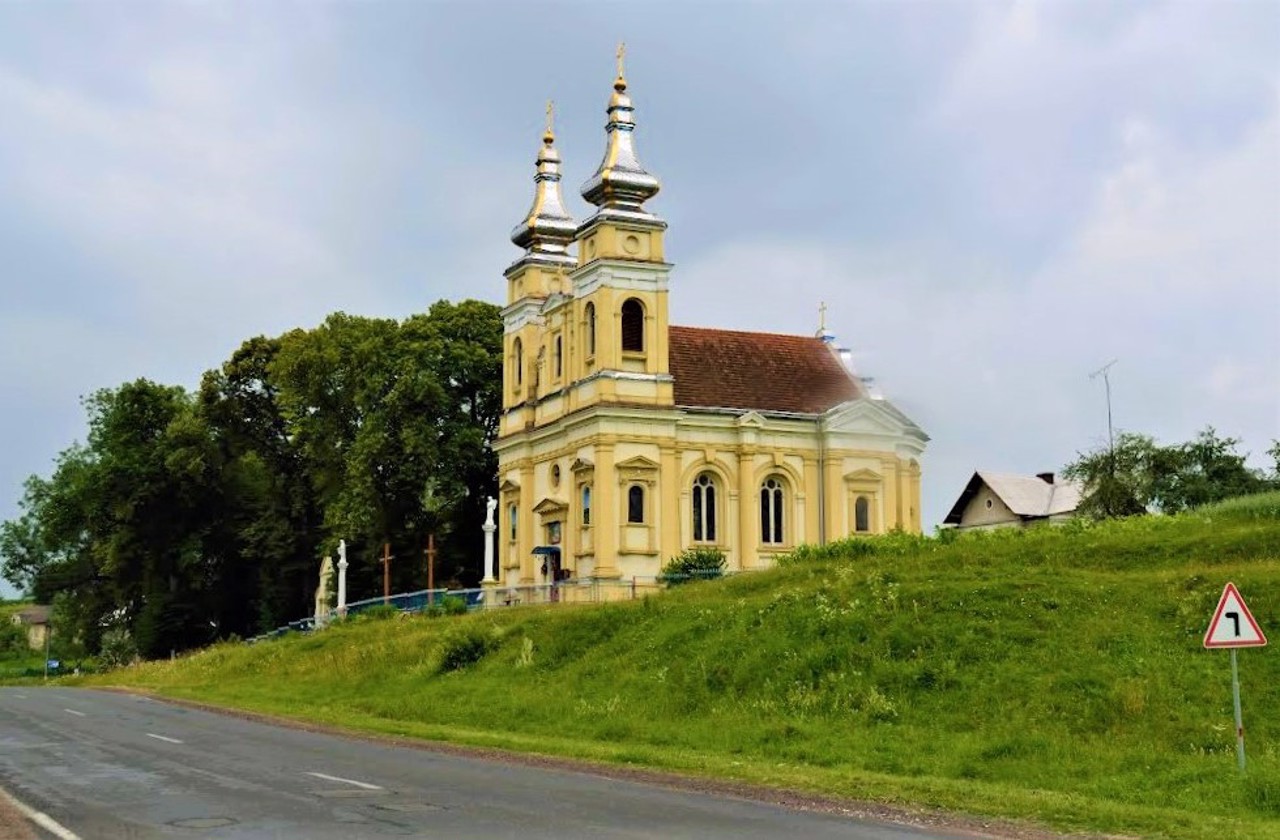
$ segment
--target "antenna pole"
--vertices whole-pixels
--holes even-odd
[[[1111,397],[1111,393],[1109,381],[1109,370],[1119,359],[1114,359],[1089,375],[1092,380],[1101,375],[1104,379],[1107,407],[1108,433],[1109,445],[1108,449],[1109,459],[1109,469],[1114,478],[1114,440]]]

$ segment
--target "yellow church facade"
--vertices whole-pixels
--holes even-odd
[[[920,529],[920,462],[928,437],[889,401],[874,397],[841,357],[825,330],[813,337],[672,326],[667,313],[672,268],[663,249],[666,223],[643,206],[659,189],[659,182],[640,165],[634,146],[634,111],[620,67],[609,104],[604,159],[581,193],[596,210],[580,225],[567,213],[560,186],[560,160],[549,123],[538,157],[533,207],[511,236],[524,252],[505,272],[503,417],[494,447],[499,461],[498,577],[503,585],[654,577],[665,562],[690,547],[722,550],[731,570],[764,568],[795,546],[857,535]]]

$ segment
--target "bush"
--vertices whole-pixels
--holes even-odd
[[[400,610],[392,604],[379,604],[360,611],[357,616],[362,619],[372,621],[378,621],[396,618],[400,614]]]
[[[427,607],[425,614],[430,617],[457,615],[465,614],[467,610],[467,604],[465,599],[460,596],[447,596]]]
[[[0,617],[0,656],[13,655],[30,655],[30,651],[27,634],[22,627],[11,623],[7,617]]]
[[[723,576],[727,563],[725,556],[719,549],[704,548],[692,548],[686,550],[676,557],[672,558],[663,568],[660,578],[669,585],[676,585],[693,580],[715,579]]]
[[[118,628],[106,631],[102,637],[99,658],[100,663],[109,668],[119,667],[130,664],[138,658],[138,648],[128,629]]]
[[[441,646],[439,670],[443,672],[456,671],[475,663],[497,646],[497,638],[474,625],[460,629],[445,637]]]

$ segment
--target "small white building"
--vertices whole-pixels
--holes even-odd
[[[976,471],[944,520],[944,525],[965,529],[971,528],[986,529],[1005,527],[1025,527],[1034,523],[1062,521],[1072,517],[1080,503],[1083,488],[1077,483],[1058,479],[1053,473],[1041,473],[1031,476]]]
[[[11,614],[11,622],[16,626],[23,628],[27,635],[29,647],[34,650],[40,650],[44,648],[49,630],[49,623],[51,608],[45,605],[32,605],[18,610]]]

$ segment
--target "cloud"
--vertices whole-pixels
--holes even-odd
[[[730,32],[718,10],[675,3],[642,20],[615,6],[478,8],[433,4],[352,8],[309,5],[165,5],[128,21],[111,9],[0,8],[0,247],[7,256],[0,321],[0,398],[23,409],[0,416],[0,433],[11,443],[0,465],[0,519],[8,516],[20,481],[77,436],[80,394],[142,375],[189,385],[248,336],[316,323],[333,309],[403,318],[441,297],[504,300],[501,271],[515,255],[506,233],[527,207],[543,99],[555,96],[570,196],[599,160],[613,42],[627,28],[642,157],[665,182],[654,208],[671,220],[672,314],[677,323],[812,333],[820,301],[863,372],[934,435],[926,472],[926,521],[937,521],[971,469],[1050,470],[1106,436],[1102,386],[1087,375],[1112,357],[1116,417],[1122,427],[1182,440],[1208,422],[1260,452],[1280,430],[1280,288],[1276,9],[1268,4],[1267,3],[846,5],[802,15],[789,6],[743,5]]]
[[[831,303],[830,325],[855,351],[861,373],[876,377],[889,398],[909,410],[935,439],[926,462],[926,520],[937,521],[974,467],[1031,472],[1056,468],[1106,436],[1102,385],[1086,375],[1113,357],[1121,360],[1112,373],[1119,426],[1173,440],[1187,439],[1207,423],[1243,439],[1256,454],[1265,450],[1268,435],[1280,433],[1280,346],[1275,327],[1280,308],[1280,255],[1274,230],[1280,186],[1275,150],[1280,144],[1280,126],[1274,114],[1218,154],[1195,153],[1147,123],[1127,123],[1125,157],[1094,175],[1083,215],[1039,268],[1022,276],[1003,276],[998,255],[986,266],[976,254],[959,266],[955,254],[910,242],[869,249],[810,239],[729,242],[676,268],[671,286],[675,321],[805,333],[816,327],[817,301]],[[726,289],[734,300],[770,301],[769,307],[726,308]]]

